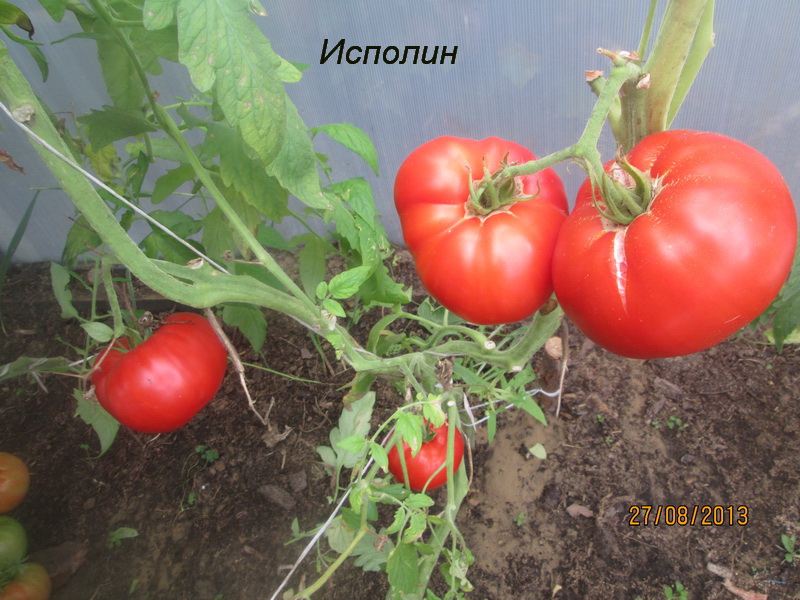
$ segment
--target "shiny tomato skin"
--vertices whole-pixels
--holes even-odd
[[[431,475],[437,471],[447,460],[447,442],[449,425],[445,424],[440,427],[431,430],[434,437],[429,441],[423,443],[421,448],[417,454],[413,456],[411,449],[404,441],[403,445],[405,461],[409,477],[409,486],[413,491],[432,490],[438,488],[447,481],[447,468],[442,468],[431,480]],[[392,446],[388,454],[389,472],[399,481],[405,483],[399,453],[396,446]],[[464,444],[461,432],[457,430],[454,439],[454,472],[459,468],[463,459]]]
[[[0,514],[11,511],[19,505],[27,493],[29,488],[30,478],[29,470],[23,461],[10,453],[0,452]]]
[[[15,579],[0,590],[0,600],[47,600],[50,598],[52,589],[52,582],[45,568],[41,565],[37,563],[25,563],[21,568]]]
[[[648,136],[630,151],[628,161],[656,182],[656,192],[648,210],[625,227],[612,225],[596,212],[588,179],[579,190],[575,208],[560,233],[553,259],[554,291],[566,314],[582,332],[599,345],[621,356],[644,359],[687,355],[714,346],[749,323],[769,306],[788,277],[797,244],[797,216],[789,190],[777,168],[764,156],[746,144],[719,134],[674,129]]]
[[[537,174],[516,178],[522,193],[535,198],[514,203],[487,216],[478,216],[467,211],[470,179],[477,184],[484,176],[484,166],[492,172],[498,169],[504,160],[510,163],[524,163],[536,158],[530,151],[515,143],[494,137],[478,140],[444,136],[421,145],[409,155],[398,170],[394,188],[394,197],[406,245],[414,258],[420,278],[430,294],[452,312],[470,322],[483,325],[516,322],[534,314],[552,294],[551,257],[558,231],[569,211],[563,185],[554,170],[547,169]]]
[[[127,341],[118,342],[105,357],[101,357],[92,379],[98,401],[114,417],[128,428],[145,433],[161,433],[171,431],[185,425],[215,396],[221,385],[227,366],[227,351],[206,319],[194,313],[175,313],[164,319],[161,326],[143,343],[127,351]]]
[[[0,574],[4,573],[10,568],[14,568],[22,562],[27,553],[28,542],[26,532],[20,523],[11,517],[7,516],[0,516]]]

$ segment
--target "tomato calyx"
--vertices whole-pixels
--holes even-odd
[[[485,165],[483,177],[475,186],[475,181],[471,177],[469,182],[470,198],[467,204],[467,212],[474,216],[486,216],[503,209],[516,202],[530,200],[536,196],[523,194],[521,178],[507,175],[506,170],[510,165],[504,157],[499,169],[492,173]]]
[[[653,181],[648,174],[631,165],[625,158],[620,156],[616,158],[613,165],[608,173],[604,172],[599,174],[587,163],[587,167],[593,191],[592,197],[596,208],[604,218],[612,223],[623,226],[631,223],[634,219],[647,211],[657,191],[659,181]]]

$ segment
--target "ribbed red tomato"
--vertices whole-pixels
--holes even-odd
[[[552,293],[551,260],[556,237],[568,211],[563,185],[554,171],[547,169],[534,175],[514,178],[518,194],[532,199],[510,203],[486,215],[478,214],[470,207],[470,183],[477,185],[486,171],[495,172],[504,162],[508,164],[524,163],[534,159],[533,154],[518,144],[495,137],[476,140],[445,136],[425,143],[411,153],[398,170],[394,188],[394,197],[406,245],[414,258],[419,276],[430,294],[453,313],[475,324],[499,324],[523,320],[540,308]]]
[[[124,341],[119,342],[103,357],[92,376],[98,401],[109,413],[124,425],[134,430],[149,433],[161,433],[176,429],[186,424],[214,397],[221,385],[227,366],[227,351],[206,318],[193,313],[175,313],[166,318],[152,336],[139,345],[126,351],[128,344]]]
[[[625,227],[611,223],[597,212],[589,179],[580,188],[574,210],[560,232],[552,262],[555,293],[567,316],[592,340],[614,353],[633,358],[656,358],[691,354],[719,343],[761,314],[776,296],[789,275],[797,241],[797,214],[788,188],[776,167],[758,151],[740,141],[718,134],[673,129],[646,137],[626,156],[629,163],[645,173],[655,192],[648,209]]]

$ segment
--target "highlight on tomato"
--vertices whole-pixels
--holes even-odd
[[[130,340],[118,340],[107,353],[100,354],[92,379],[98,401],[110,414],[128,428],[145,433],[161,433],[171,431],[185,425],[215,396],[221,385],[227,368],[227,352],[208,320],[199,314],[185,312],[173,314],[164,319],[160,327],[144,342],[132,348]]]
[[[5,452],[0,452],[0,514],[6,513],[14,509],[21,503],[28,491],[30,482],[30,475],[29,470],[23,461],[18,457],[12,454]]]
[[[423,442],[419,451],[414,455],[410,446],[403,441],[404,457],[408,474],[408,485],[413,491],[432,490],[443,485],[447,479],[447,471],[446,467],[449,424],[446,423],[436,429],[429,425],[430,429],[431,439]],[[399,452],[396,445],[388,451],[388,465],[390,473],[401,483],[405,483],[405,479]],[[459,468],[463,460],[464,444],[461,432],[456,429],[454,441],[454,461],[453,468],[454,472]]]
[[[531,152],[518,144],[495,137],[477,140],[443,136],[421,145],[408,156],[398,170],[394,188],[394,198],[406,245],[414,259],[419,276],[430,295],[455,314],[470,322],[483,325],[515,322],[527,318],[539,309],[552,294],[551,267],[552,254],[559,229],[566,218],[568,210],[563,184],[553,169],[546,169],[534,175],[489,181],[489,174],[497,172],[502,165],[525,163],[535,158]]]
[[[605,165],[615,183],[604,188],[587,179],[578,192],[576,205],[559,234],[553,258],[554,290],[567,316],[593,341],[618,355],[643,359],[679,356],[697,352],[718,344],[760,315],[776,297],[789,275],[797,242],[797,217],[791,194],[779,171],[765,156],[744,143],[720,134],[672,129],[645,137],[625,158]],[[626,214],[607,201],[608,194],[636,192],[636,198],[651,196],[639,214]]]

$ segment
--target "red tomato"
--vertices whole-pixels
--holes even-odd
[[[4,452],[0,452],[0,514],[8,512],[20,504],[29,489],[30,475],[29,470],[22,460],[11,454]]]
[[[567,316],[593,341],[616,354],[642,359],[686,355],[714,346],[744,326],[765,310],[778,293],[790,271],[797,241],[797,216],[789,190],[775,166],[759,152],[741,142],[719,134],[677,130],[653,134],[640,142],[628,155],[628,162],[647,174],[655,189],[649,209],[626,226],[616,225],[601,217],[593,204],[591,183],[587,180],[579,191],[575,208],[560,233],[552,262],[555,293]]]
[[[161,433],[176,429],[186,424],[215,396],[222,382],[227,367],[227,352],[208,321],[202,316],[192,313],[176,313],[166,318],[154,334],[141,344],[128,351],[126,342],[116,344],[101,361],[92,378],[98,400],[107,411],[125,426],[137,431],[149,433]]]
[[[28,563],[22,566],[15,579],[0,590],[0,600],[49,600],[52,587],[51,580],[47,572],[43,566],[37,563]]]
[[[479,215],[470,209],[470,182],[478,183],[484,175],[484,167],[494,173],[505,160],[508,164],[529,162],[535,158],[531,152],[515,143],[492,137],[480,141],[445,136],[425,143],[412,152],[401,165],[395,181],[394,196],[406,244],[414,258],[420,278],[430,294],[456,315],[476,324],[499,324],[523,320],[540,308],[552,293],[551,270],[552,251],[559,229],[567,215],[567,203],[563,185],[554,171],[547,169],[535,175],[515,178],[519,194],[535,198],[510,204],[487,215]]]
[[[448,424],[444,424],[440,427],[431,430],[434,437],[429,441],[423,443],[418,453],[412,457],[411,448],[404,442],[404,456],[409,477],[409,487],[415,491],[436,489],[445,483],[447,479],[447,470],[445,465],[447,457]],[[399,453],[396,446],[392,446],[388,454],[389,472],[399,481],[405,483]],[[454,440],[454,471],[459,468],[463,459],[464,445],[461,433],[457,429]]]

